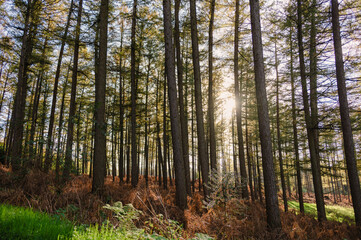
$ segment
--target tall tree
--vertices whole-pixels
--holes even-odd
[[[106,162],[106,134],[107,130],[105,117],[105,103],[106,81],[106,71],[107,51],[108,7],[108,0],[102,0],[101,3],[99,16],[100,20],[99,25],[99,53],[98,76],[95,80],[95,89],[96,93],[95,98],[95,140],[94,145],[93,168],[93,177],[92,192],[101,192],[104,186],[104,182]]]
[[[234,72],[235,90],[236,112],[237,133],[238,139],[238,147],[240,168],[241,180],[241,185],[242,197],[247,199],[249,196],[247,185],[247,175],[245,163],[244,142],[243,142],[242,119],[242,105],[240,89],[239,82],[239,71],[238,62],[239,46],[238,48],[239,42],[239,4],[240,6],[239,0],[236,0],[235,21],[235,26],[234,31],[235,29],[234,44]]]
[[[208,87],[208,115],[209,137],[209,141],[210,145],[209,148],[210,152],[210,156],[211,170],[216,171],[217,170],[216,147],[216,139],[215,126],[214,113],[213,80],[213,33],[215,9],[215,0],[211,0],[210,13],[209,29],[208,44],[208,76],[209,80]]]
[[[316,132],[312,126],[308,96],[307,88],[305,67],[304,56],[303,40],[302,25],[302,4],[301,0],[297,0],[297,31],[298,39],[299,57],[301,80],[303,101],[308,141],[310,155],[313,180],[317,208],[318,216],[318,220],[321,221],[326,220],[326,215],[324,203],[321,176],[319,165],[319,160],[316,148],[315,136]]]
[[[336,66],[336,72],[338,92],[340,108],[341,121],[343,136],[345,158],[346,158],[347,169],[351,191],[353,206],[355,214],[355,220],[360,232],[361,232],[361,192],[357,166],[356,164],[355,151],[351,123],[349,115],[349,108],[348,103],[343,58],[340,30],[338,2],[338,0],[331,0],[332,14],[332,24],[334,47],[335,58]]]
[[[30,59],[33,49],[34,43],[34,39],[36,35],[38,22],[38,14],[41,9],[41,5],[42,3],[38,0],[28,0],[26,6],[26,10],[24,20],[23,35],[22,37],[21,48],[17,83],[13,109],[11,125],[10,146],[10,150],[11,162],[13,170],[16,171],[20,170],[21,166],[22,151],[23,133],[24,127],[25,109],[27,92],[28,80],[28,70],[30,63]]]
[[[70,106],[68,121],[67,140],[66,144],[65,161],[63,173],[63,182],[68,180],[72,164],[72,158],[73,136],[74,122],[76,110],[76,99],[77,87],[78,65],[80,38],[81,24],[83,4],[83,0],[79,0],[78,10],[77,17],[77,22],[75,30],[75,36],[74,51],[73,60],[71,93]]]
[[[183,87],[183,62],[181,57],[180,36],[179,16],[180,4],[181,0],[175,0],[175,25],[174,34],[176,51],[177,69],[179,101],[179,108],[181,125],[182,137],[182,141],[183,155],[185,167],[185,172],[187,195],[191,195],[190,173],[189,158],[189,152],[188,131],[187,114],[184,102]]]
[[[302,183],[299,154],[298,134],[297,125],[297,116],[296,112],[297,112],[296,106],[295,91],[296,93],[295,86],[294,66],[293,49],[293,41],[292,37],[293,29],[291,26],[290,33],[290,40],[289,38],[290,45],[290,64],[291,84],[291,88],[292,116],[293,138],[293,144],[295,155],[295,162],[296,168],[297,182],[298,192],[299,204],[300,212],[303,213],[304,211],[302,184]]]
[[[187,197],[185,176],[182,147],[182,137],[180,125],[179,111],[178,109],[177,90],[175,72],[174,51],[172,39],[172,27],[171,20],[172,22],[171,11],[171,4],[170,0],[163,0],[164,33],[165,43],[165,57],[167,78],[170,115],[172,136],[173,154],[173,158],[175,166],[176,176],[175,174],[176,184],[176,197],[177,205],[182,209],[187,208]]]
[[[204,127],[203,111],[202,102],[202,93],[201,78],[199,58],[198,32],[197,25],[196,0],[190,0],[191,29],[192,49],[193,68],[194,76],[195,94],[196,116],[197,123],[198,149],[198,159],[200,163],[202,173],[202,177],[204,194],[206,197],[208,194],[208,190],[206,186],[208,182],[209,166],[209,162],[207,152],[207,146],[205,138]]]
[[[277,46],[277,42],[276,44],[277,39],[275,39],[275,59],[276,79],[276,117],[277,133],[278,153],[279,162],[280,168],[280,174],[282,190],[282,196],[284,204],[284,211],[286,212],[288,211],[288,207],[286,191],[286,187],[284,173],[283,165],[282,146],[281,140],[280,119],[280,109],[279,104],[280,106],[279,99],[280,95],[279,91],[280,85],[279,74],[278,65],[279,67],[278,57],[277,50],[278,52]]]
[[[131,162],[132,166],[131,171],[131,183],[134,188],[138,183],[138,175],[137,152],[136,129],[136,107],[137,91],[136,68],[136,31],[137,9],[137,0],[134,0],[133,5],[132,21],[131,34]]]
[[[60,49],[59,54],[56,71],[54,83],[52,101],[49,123],[47,141],[45,157],[45,160],[44,169],[46,173],[50,168],[51,166],[51,154],[53,145],[52,140],[53,129],[55,116],[55,112],[57,97],[58,87],[60,75],[63,56],[66,41],[70,24],[71,17],[73,10],[73,4],[74,6],[73,0],[72,0],[70,5],[69,12],[67,17],[67,21],[65,27],[64,33],[61,40],[61,45]]]
[[[267,95],[266,91],[264,67],[263,50],[261,32],[261,27],[259,9],[259,0],[250,0],[251,23],[253,50],[254,64],[255,78],[256,92],[258,115],[259,129],[261,144],[262,158],[265,192],[266,203],[267,223],[270,229],[277,229],[281,228],[281,223],[278,204],[278,199],[275,178],[272,150],[272,145],[270,131],[270,123],[269,119]]]

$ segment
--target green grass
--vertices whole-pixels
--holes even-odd
[[[70,222],[58,219],[53,218],[46,214],[34,211],[30,209],[23,208],[6,205],[0,205],[0,239],[10,239],[8,240],[27,239],[39,240],[48,239],[58,239],[60,235],[64,238],[72,237],[73,227]]]
[[[325,207],[327,219],[332,221],[345,222],[350,223],[348,224],[354,223],[354,211],[352,207],[347,207],[335,205],[326,205]],[[315,217],[317,217],[317,208],[315,203],[304,203],[305,213],[309,214]],[[290,208],[294,209],[299,210],[299,203],[295,201],[288,201],[288,204]]]
[[[164,240],[167,238],[154,234],[147,234],[143,229],[133,228],[130,229],[122,227],[114,228],[111,224],[93,225],[88,226],[84,225],[78,226],[73,226],[69,221],[60,219],[55,216],[50,216],[44,213],[37,212],[30,209],[5,205],[0,205],[0,240],[22,240],[26,239],[37,240],[116,240],[130,240],[134,239],[153,240]],[[208,235],[198,234],[194,239],[203,240],[207,240],[212,239]]]

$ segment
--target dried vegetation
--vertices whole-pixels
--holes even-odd
[[[55,215],[67,218],[79,224],[91,224],[100,223],[107,219],[117,224],[112,212],[103,208],[104,205],[120,201],[125,204],[132,203],[135,208],[141,210],[143,214],[135,225],[146,228],[150,221],[156,224],[157,215],[161,214],[166,219],[172,219],[182,223],[185,229],[184,239],[197,233],[205,233],[217,239],[358,239],[356,226],[351,226],[345,223],[331,222],[318,223],[313,217],[301,214],[297,215],[293,212],[281,213],[282,224],[283,228],[282,232],[273,233],[267,232],[266,219],[266,214],[264,206],[258,202],[247,201],[232,199],[222,206],[216,206],[209,210],[202,207],[202,197],[199,192],[195,192],[192,197],[188,197],[188,209],[183,212],[174,205],[175,193],[174,185],[167,190],[160,188],[154,178],[150,180],[150,186],[146,188],[144,179],[140,180],[138,187],[134,189],[128,183],[119,184],[119,178],[114,183],[111,177],[106,178],[104,194],[102,198],[91,193],[91,179],[87,176],[72,176],[71,181],[61,188],[57,187],[54,174],[48,174],[38,171],[31,171],[23,178],[18,178],[12,174],[10,169],[0,165],[0,202],[18,206],[25,206]]]

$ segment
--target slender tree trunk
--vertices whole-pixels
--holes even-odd
[[[55,112],[57,97],[58,87],[60,75],[63,56],[65,46],[66,38],[67,40],[68,30],[70,25],[71,15],[73,11],[73,0],[72,0],[70,6],[66,24],[65,27],[64,33],[62,37],[61,45],[58,59],[56,72],[55,76],[53,92],[51,110],[49,122],[47,141],[44,168],[45,172],[48,172],[51,167],[52,157],[52,149],[53,145],[52,140],[53,129],[55,116]]]
[[[355,220],[356,224],[359,228],[360,233],[361,231],[361,193],[360,184],[357,167],[355,155],[355,151],[353,139],[352,128],[349,113],[349,109],[347,97],[346,82],[344,69],[342,47],[340,31],[339,15],[338,4],[338,0],[331,0],[332,12],[332,22],[333,36],[335,57],[336,67],[336,72],[338,92],[339,99],[341,120],[343,136],[344,150],[350,187],[351,189],[352,201],[355,214]]]
[[[6,88],[8,83],[10,72],[10,70],[8,70],[5,78],[5,82],[3,88],[4,88],[1,96],[0,105],[0,114],[2,109],[2,108],[6,92]]]
[[[13,171],[15,172],[21,169],[22,155],[22,148],[23,136],[24,124],[25,110],[27,91],[28,84],[27,81],[27,74],[29,63],[33,48],[33,39],[36,33],[36,27],[33,22],[33,8],[38,2],[38,0],[27,0],[27,8],[25,16],[24,27],[22,39],[22,45],[20,54],[20,58],[18,74],[18,79],[13,108],[12,119],[10,127],[11,127],[10,144],[10,149],[9,153],[11,157],[11,162]]]
[[[148,112],[148,106],[149,86],[149,82],[151,66],[151,60],[149,57],[148,59],[147,75],[146,80],[146,88],[145,95],[146,93],[145,112],[145,125],[144,130],[145,134],[144,139],[144,149],[145,167],[145,171],[144,175],[147,188],[148,186],[148,182],[149,162],[149,149],[148,130],[148,125],[149,121]]]
[[[196,1],[197,0],[190,0],[191,29],[192,47],[193,68],[194,74],[195,96],[196,113],[197,123],[198,148],[198,158],[200,162],[202,173],[204,196],[208,196],[208,190],[206,186],[208,182],[209,162],[207,152],[207,146],[205,138],[204,127],[203,113],[202,100],[202,93],[201,78],[199,58],[198,34],[197,27]]]
[[[44,43],[42,54],[42,59],[40,65],[40,69],[38,74],[33,103],[32,112],[30,134],[29,144],[28,157],[29,155],[28,166],[32,167],[36,166],[34,161],[36,153],[34,149],[35,135],[39,106],[40,96],[42,88],[42,83],[44,79],[44,75],[45,69],[44,70],[45,60],[45,56],[47,45],[48,40],[46,36]]]
[[[44,140],[45,124],[47,116],[47,108],[48,90],[48,84],[49,83],[45,82],[44,92],[44,96],[42,108],[42,116],[40,124],[40,128],[39,145],[38,150],[39,148],[39,153],[37,157],[35,157],[33,161],[34,161],[35,166],[41,169],[42,165],[43,153],[44,148],[43,147],[45,141]]]
[[[209,130],[210,152],[210,158],[211,168],[212,172],[217,170],[216,149],[216,141],[214,113],[214,108],[213,85],[213,30],[214,20],[215,4],[215,0],[211,0],[209,28],[208,43],[208,73],[209,77],[208,94],[208,120]]]
[[[277,46],[275,41],[275,57],[276,77],[276,117],[277,133],[278,153],[280,169],[280,174],[282,189],[282,196],[284,204],[284,211],[286,212],[288,211],[288,207],[286,191],[286,186],[284,173],[283,164],[282,148],[281,143],[280,119],[279,95],[279,86],[280,84],[279,79],[278,64]]]
[[[77,19],[77,23],[75,33],[75,37],[74,54],[73,58],[72,81],[72,87],[71,94],[70,107],[68,121],[68,125],[67,138],[65,154],[65,161],[63,174],[62,179],[63,177],[63,183],[69,179],[72,162],[72,156],[73,136],[74,120],[76,109],[76,94],[77,84],[78,64],[79,50],[80,40],[81,22],[82,10],[83,0],[80,0],[79,2]]]
[[[131,183],[133,187],[136,187],[138,183],[138,175],[137,154],[136,130],[136,101],[137,95],[136,72],[136,35],[135,37],[136,31],[137,8],[137,0],[134,0],[133,5],[132,21],[131,36],[131,148],[131,160],[132,164]]]
[[[120,122],[120,130],[119,159],[119,165],[118,170],[119,168],[119,174],[120,184],[124,183],[123,182],[124,174],[124,166],[123,168],[124,160],[124,110],[124,106],[123,101],[124,103],[123,97],[124,85],[123,78],[122,57],[123,45],[124,29],[124,25],[123,27],[124,22],[122,20],[121,27],[121,35],[120,50],[119,71],[119,98],[120,98],[119,102],[120,110],[119,108],[120,116],[119,120]]]
[[[94,145],[93,168],[93,174],[92,193],[102,193],[104,186],[104,179],[106,175],[104,175],[106,164],[106,138],[107,128],[105,111],[106,95],[107,57],[107,47],[108,25],[108,0],[101,0],[100,11],[99,15],[100,19],[99,24],[99,56],[98,69],[98,78],[95,79],[95,138]]]
[[[167,78],[168,88],[168,92],[170,115],[172,137],[173,153],[173,160],[174,160],[176,175],[175,173],[176,187],[176,201],[177,205],[182,209],[187,208],[187,195],[185,175],[185,168],[182,145],[182,140],[181,123],[179,115],[177,95],[177,91],[175,71],[174,54],[172,39],[172,28],[171,5],[171,0],[163,0],[164,31],[165,45],[165,57]]]
[[[326,220],[326,215],[323,196],[322,182],[319,164],[318,154],[316,148],[315,136],[316,132],[312,126],[308,96],[306,78],[304,56],[303,42],[302,29],[302,9],[301,0],[297,0],[297,13],[298,17],[297,26],[298,40],[300,69],[301,79],[304,109],[308,141],[310,154],[314,188],[315,192],[316,201],[318,216],[318,220],[321,221]]]
[[[292,35],[293,29],[290,29],[290,54],[291,54],[290,58],[291,64],[290,62],[291,80],[292,110],[292,117],[293,135],[294,139],[293,140],[295,155],[296,172],[297,176],[298,195],[299,201],[300,213],[304,213],[303,195],[302,184],[301,172],[299,154],[298,134],[297,125],[297,119],[295,93],[296,89],[295,88],[295,80],[293,62],[293,44]]]
[[[180,119],[181,123],[182,139],[183,157],[185,172],[186,185],[187,195],[191,195],[190,173],[189,158],[188,130],[187,115],[185,106],[184,102],[183,89],[183,62],[181,56],[180,37],[179,16],[179,12],[180,4],[181,0],[175,0],[175,25],[174,34],[176,50],[177,69],[178,83],[178,94]]]
[[[272,152],[272,146],[270,132],[270,127],[269,118],[267,97],[265,81],[264,65],[260,18],[259,9],[259,0],[250,0],[250,6],[253,49],[254,65],[256,89],[257,105],[258,112],[259,130],[261,143],[263,170],[264,179],[266,202],[267,223],[270,229],[277,229],[281,228],[281,223],[278,204],[277,190],[276,186]]]
[[[162,167],[163,183],[163,188],[166,189],[167,189],[167,153],[168,147],[167,149],[168,144],[167,127],[167,106],[166,102],[167,103],[166,99],[167,95],[166,90],[167,92],[167,76],[164,77],[163,90],[163,115],[163,161]],[[163,11],[165,11],[165,5],[163,5],[164,7]],[[167,71],[167,65],[166,68],[166,73],[168,76]],[[165,4],[165,2],[162,3]],[[171,171],[170,168],[169,171]]]
[[[250,152],[250,144],[248,128],[248,117],[249,119],[248,112],[248,87],[247,89],[248,83],[248,78],[246,83],[245,98],[245,108],[246,112],[245,113],[245,117],[246,143],[246,151],[248,170],[248,184],[250,189],[250,193],[252,201],[256,200],[255,199],[255,195],[254,190],[252,186],[253,185],[252,180],[252,166]]]
[[[245,158],[243,138],[242,125],[242,106],[240,90],[239,82],[238,55],[239,33],[239,0],[236,0],[235,24],[234,55],[234,72],[235,90],[236,112],[237,129],[238,143],[239,161],[240,165],[241,185],[242,197],[248,200],[249,196],[247,185],[247,175],[245,163]]]
[[[70,70],[70,63],[69,65],[67,75],[65,81],[63,85],[63,89],[62,96],[60,111],[59,122],[58,134],[57,143],[57,149],[56,166],[55,170],[56,178],[55,177],[57,183],[59,180],[60,162],[60,158],[61,153],[60,152],[61,140],[63,124],[64,107],[66,91],[67,87],[69,74]]]

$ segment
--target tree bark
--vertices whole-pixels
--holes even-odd
[[[235,90],[236,112],[237,133],[238,139],[238,148],[240,168],[241,182],[241,189],[243,198],[248,199],[249,195],[247,185],[247,175],[245,163],[244,142],[243,142],[242,119],[242,106],[240,89],[239,82],[239,78],[238,55],[239,33],[239,0],[236,0],[235,24],[234,55],[234,72]]]
[[[14,102],[13,109],[11,125],[10,145],[10,152],[12,168],[15,173],[21,169],[22,155],[23,130],[24,130],[25,107],[26,103],[27,89],[28,85],[27,80],[27,73],[29,65],[30,58],[33,50],[33,39],[36,33],[36,27],[33,21],[33,10],[34,6],[38,3],[38,0],[28,0],[27,4],[27,8],[25,16],[24,28],[23,32],[19,66],[18,75],[18,79]]]
[[[131,34],[131,162],[132,166],[131,173],[131,183],[133,187],[136,187],[138,183],[138,174],[137,155],[137,151],[136,130],[136,101],[137,95],[136,72],[136,52],[135,54],[136,48],[136,35],[135,37],[136,31],[137,9],[137,0],[134,0],[133,5],[132,21]]]
[[[303,101],[305,117],[307,132],[308,141],[310,154],[313,179],[316,201],[318,216],[318,220],[321,221],[326,220],[326,215],[324,203],[323,194],[321,175],[319,165],[319,160],[316,148],[315,135],[316,134],[315,130],[312,126],[308,96],[306,78],[304,56],[303,42],[302,29],[302,11],[301,0],[297,0],[297,13],[298,17],[297,26],[298,40],[300,69],[302,89]]]
[[[350,119],[349,114],[349,109],[347,97],[346,83],[343,59],[342,47],[340,31],[339,15],[338,4],[338,0],[331,0],[332,14],[332,24],[334,47],[336,67],[336,72],[338,92],[339,99],[341,120],[343,136],[345,159],[346,157],[347,170],[351,192],[353,206],[355,214],[355,220],[356,224],[359,228],[360,233],[361,231],[361,192],[359,179],[355,155],[355,151],[353,139],[352,128]]]
[[[95,79],[95,140],[94,145],[93,168],[93,174],[92,193],[102,193],[104,186],[106,155],[106,138],[107,128],[105,110],[106,81],[106,72],[107,51],[108,7],[108,0],[101,0],[100,12],[99,14],[100,18],[99,27],[99,51],[98,74],[98,78]]]
[[[70,6],[66,24],[65,27],[64,33],[61,40],[61,45],[58,59],[56,72],[55,76],[53,92],[51,110],[49,122],[47,141],[45,158],[44,171],[48,172],[51,167],[52,159],[52,149],[53,147],[52,138],[55,115],[55,111],[57,98],[58,87],[60,75],[63,56],[65,46],[66,38],[67,40],[68,30],[70,25],[71,15],[73,11],[73,0],[72,0]]]
[[[79,37],[80,39],[81,24],[82,10],[83,0],[80,0],[79,2],[77,20],[75,40],[74,51],[73,61],[72,78],[72,87],[71,92],[70,107],[68,121],[68,125],[67,138],[65,154],[65,162],[63,174],[62,179],[63,177],[63,183],[69,179],[72,162],[72,157],[73,135],[74,121],[76,109],[77,76],[78,70],[78,66],[79,48],[80,42]]]
[[[304,213],[303,195],[302,184],[301,172],[299,154],[298,134],[297,125],[297,119],[295,93],[296,90],[295,85],[295,80],[293,62],[293,44],[292,35],[293,29],[291,29],[290,32],[290,55],[291,53],[290,60],[291,81],[292,101],[292,119],[293,135],[294,139],[293,140],[295,155],[296,172],[297,176],[297,181],[298,193],[300,212]]]
[[[279,162],[280,168],[280,174],[282,190],[282,196],[284,204],[284,211],[286,212],[288,211],[288,207],[286,191],[286,186],[284,173],[283,164],[282,148],[281,143],[280,119],[279,95],[279,90],[280,84],[279,79],[278,62],[277,45],[275,41],[275,57],[276,77],[276,117],[277,133],[278,153]]]
[[[213,32],[215,5],[215,0],[211,0],[210,17],[209,26],[208,49],[208,76],[209,80],[208,85],[208,119],[209,131],[210,151],[210,155],[211,171],[217,171],[216,147],[216,135],[215,131],[214,108],[213,85]]]
[[[275,178],[272,150],[272,145],[270,131],[270,125],[269,118],[267,97],[265,81],[264,65],[260,18],[259,9],[259,0],[250,0],[251,24],[252,34],[253,50],[254,64],[255,78],[256,92],[258,115],[259,129],[261,144],[263,169],[266,203],[267,223],[269,228],[273,230],[281,228],[281,223],[278,204],[278,199]]]
[[[192,47],[193,68],[194,74],[195,96],[196,113],[197,125],[198,147],[198,158],[201,166],[204,195],[205,197],[208,196],[208,190],[206,186],[208,182],[209,168],[209,162],[207,152],[207,146],[205,138],[204,127],[203,113],[202,100],[202,92],[201,79],[199,57],[199,51],[198,38],[197,23],[196,4],[196,0],[190,0],[191,29]]]
[[[191,196],[190,172],[189,154],[188,131],[187,114],[184,102],[183,89],[183,62],[181,56],[180,37],[179,16],[179,12],[180,4],[181,0],[175,0],[175,25],[174,34],[176,50],[177,70],[178,81],[179,105],[179,109],[181,125],[182,137],[182,141],[183,155],[185,172],[186,186],[187,194]]]
[[[177,205],[182,209],[187,208],[187,196],[185,174],[184,165],[184,161],[182,149],[182,137],[179,113],[178,106],[177,91],[175,71],[174,55],[174,51],[172,39],[172,28],[171,5],[171,0],[163,0],[164,31],[165,45],[165,57],[167,78],[168,88],[168,92],[170,115],[172,137],[173,153],[173,158],[175,166],[176,196],[176,201]]]

